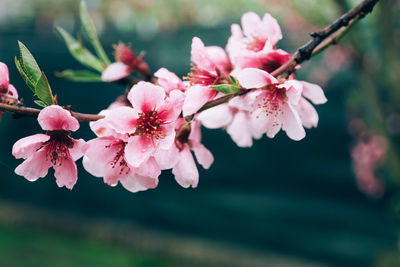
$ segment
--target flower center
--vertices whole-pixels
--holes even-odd
[[[136,129],[135,135],[143,136],[144,135],[149,138],[162,139],[166,137],[166,135],[161,127],[164,124],[169,123],[158,117],[159,116],[159,112],[155,109],[152,110],[146,113],[139,113],[138,123]]]
[[[265,90],[265,92],[262,96],[261,103],[257,106],[260,108],[265,112],[267,116],[272,115],[276,117],[280,114],[282,114],[282,104],[287,101],[286,90],[287,89],[283,88],[277,87],[278,84],[273,84],[268,86]]]
[[[70,154],[69,149],[73,147],[74,144],[72,140],[69,136],[70,133],[67,131],[48,131],[47,134],[51,137],[44,145],[44,149],[46,150],[46,157],[51,161],[53,165],[57,166],[61,166],[63,161],[70,159]]]
[[[217,69],[215,74],[209,72],[209,71],[199,68],[196,66],[192,66],[191,71],[186,78],[185,76],[183,80],[189,80],[189,81],[191,85],[196,84],[200,84],[206,86],[213,85],[217,84],[220,78],[220,74],[219,76],[220,71]]]
[[[255,38],[254,37],[248,40],[246,48],[255,52],[259,52],[259,51],[263,50],[263,49],[265,45],[265,41],[259,40],[261,39]]]
[[[123,141],[118,141],[120,142],[113,143],[105,147],[108,148],[116,146],[118,149],[113,159],[110,163],[113,169],[114,168],[119,166],[120,170],[120,174],[122,174],[125,170],[127,175],[128,173],[129,175],[130,169],[127,163],[124,158],[125,152],[124,150],[127,143]]]

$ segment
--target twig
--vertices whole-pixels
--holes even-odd
[[[41,110],[33,108],[28,107],[24,107],[0,103],[0,110],[2,111],[6,111],[14,113],[19,115],[33,117],[37,117]],[[81,122],[85,122],[96,121],[105,117],[101,115],[89,114],[88,114],[73,112],[71,110],[71,115]]]

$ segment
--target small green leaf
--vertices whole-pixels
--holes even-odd
[[[30,52],[22,42],[18,41],[19,48],[20,52],[20,66],[28,77],[30,77],[33,83],[35,83],[40,79],[41,75],[41,71],[36,61]]]
[[[77,82],[102,82],[102,78],[99,74],[84,70],[79,70],[77,71],[73,70],[64,70],[66,71],[56,73],[56,76],[69,80]]]
[[[56,27],[56,28],[58,32],[64,40],[67,46],[67,47],[74,58],[82,64],[99,72],[102,72],[105,68],[104,64],[88,50],[87,49],[83,47],[82,43],[77,40],[74,38],[67,32],[63,29],[59,27]]]
[[[20,63],[17,57],[15,57],[15,63],[18,70],[21,76],[25,82],[32,91],[33,92],[35,92],[35,85],[31,77],[26,73],[25,72]]]
[[[53,97],[51,89],[47,79],[44,73],[42,71],[42,74],[39,80],[36,85],[35,89],[35,93],[38,98],[47,106],[54,104],[54,97]]]
[[[98,38],[94,24],[90,17],[86,6],[85,1],[81,1],[80,8],[80,17],[82,25],[85,31],[88,36],[91,43],[96,52],[97,56],[102,60],[105,65],[109,65],[111,63],[104,50]]]
[[[35,102],[38,106],[42,107],[46,107],[47,106],[43,101],[39,100],[34,100],[34,104]]]
[[[235,86],[239,87],[239,83],[237,79],[234,77],[230,75],[229,76],[230,81],[233,85],[237,85]]]
[[[237,86],[230,84],[222,84],[218,85],[212,86],[212,88],[227,95],[229,95],[234,94],[238,92],[240,88]]]

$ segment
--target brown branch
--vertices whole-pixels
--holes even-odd
[[[22,116],[37,117],[39,114],[41,110],[33,108],[28,107],[24,107],[0,103],[0,110],[9,112],[19,115],[17,116]],[[71,115],[81,122],[85,122],[96,121],[105,117],[101,115],[89,114],[88,114],[73,112],[71,110]]]

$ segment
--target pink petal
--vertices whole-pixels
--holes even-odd
[[[234,142],[240,147],[251,147],[253,143],[252,138],[252,128],[250,123],[248,122],[250,121],[250,117],[246,112],[242,111],[238,111],[234,116],[232,121],[230,125],[226,128],[228,133],[231,137]]]
[[[172,148],[166,149],[159,149],[155,152],[154,157],[159,167],[163,170],[170,169],[174,167],[178,161],[179,159],[179,152],[178,148],[174,145],[170,147]]]
[[[209,169],[212,164],[214,160],[214,158],[212,154],[205,146],[200,143],[196,142],[192,142],[192,149],[195,155],[198,162],[204,169]]]
[[[201,69],[203,69],[209,71],[214,71],[215,67],[215,65],[211,60],[208,55],[205,47],[203,43],[198,37],[194,37],[192,40],[191,53],[191,60],[195,65]]]
[[[266,35],[265,30],[262,26],[262,22],[260,18],[256,13],[252,12],[246,12],[242,17],[241,21],[244,34],[248,37],[251,37],[259,39],[263,41],[267,39]]]
[[[157,187],[158,183],[158,179],[154,179],[147,177],[143,177],[139,175],[132,173],[131,175],[124,179],[120,181],[124,188],[133,193],[135,193],[139,191],[143,191],[149,189],[151,189]]]
[[[82,139],[77,139],[79,140],[73,139],[72,139],[74,144],[72,148],[69,149],[70,155],[74,161],[75,161],[82,157],[87,147],[86,142]]]
[[[161,87],[148,82],[141,81],[137,84],[133,86],[129,93],[127,97],[132,104],[134,108],[138,113],[142,112],[146,113],[154,109],[162,106],[164,102],[165,96],[165,90]]]
[[[87,172],[96,177],[103,177],[104,175],[104,165],[100,164],[96,161],[86,156],[84,156],[82,162],[84,168]]]
[[[299,115],[303,125],[307,128],[317,127],[319,118],[318,114],[314,107],[304,98],[301,98],[298,105],[295,107]]]
[[[72,189],[76,182],[78,177],[77,176],[77,168],[76,163],[71,159],[67,159],[69,160],[64,160],[60,166],[57,166],[53,165],[53,167],[55,171],[54,175],[56,178],[56,182],[59,188],[64,186],[69,189]]]
[[[197,116],[197,118],[201,123],[203,125],[207,128],[211,129],[215,129],[225,127],[231,122],[232,118],[233,115],[231,110],[227,103],[225,103],[209,109],[202,112]]]
[[[146,161],[153,154],[155,150],[155,146],[152,139],[147,138],[149,137],[143,136],[132,136],[131,138],[130,136],[128,143],[125,148],[125,156],[127,163],[131,165],[136,168],[138,167]]]
[[[310,83],[306,82],[302,81],[304,82],[301,82],[303,86],[303,95],[307,98],[311,100],[314,104],[323,104],[327,102],[327,98],[325,96],[323,91],[321,87],[315,84]]]
[[[282,39],[282,34],[281,29],[276,19],[271,16],[270,14],[266,13],[263,17],[262,21],[263,23],[263,32],[267,35],[268,39],[274,47],[278,42],[278,41]]]
[[[225,51],[225,50],[220,47],[216,46],[209,46],[205,48],[208,56],[217,68],[222,71],[226,74],[230,74],[228,72],[231,68],[231,64],[229,59]]]
[[[279,83],[278,82],[275,77],[264,71],[254,68],[246,68],[236,73],[235,76],[243,87],[248,89],[255,88],[260,88],[269,84]]]
[[[183,90],[184,88],[182,81],[175,73],[171,72],[165,68],[161,68],[156,72],[153,75],[159,79],[157,81],[160,86],[164,88],[167,93],[171,92],[170,91],[178,89],[179,90]]]
[[[128,133],[129,134],[134,133],[136,128],[138,115],[137,114],[133,108],[127,107],[120,107],[113,110],[112,110],[107,114],[105,123],[105,127],[109,126],[110,127],[114,130],[119,133],[124,134]]]
[[[104,167],[104,182],[110,186],[115,186],[117,185],[119,181],[121,181],[125,179],[129,176],[132,171],[129,167],[125,167],[124,169],[121,169],[119,165],[120,162],[121,161],[117,162],[115,166],[114,166],[110,164],[106,164]]]
[[[134,169],[135,173],[140,176],[148,177],[153,178],[158,178],[161,173],[161,170],[154,157],[150,157],[147,161],[143,163],[138,167]]]
[[[7,95],[10,97],[15,98],[13,99],[18,99],[18,93],[15,87],[11,84],[10,83],[8,87],[8,91]]]
[[[178,90],[174,90],[170,92],[169,96],[164,103],[162,107],[159,108],[159,118],[169,122],[172,122],[177,120],[179,115],[181,114],[183,105],[185,98],[185,94],[182,92]]]
[[[216,94],[216,92],[213,88],[199,85],[195,85],[191,87],[184,93],[186,93],[186,97],[183,106],[183,116],[185,117],[191,115],[195,113],[205,104],[209,101],[213,99]]]
[[[283,104],[282,109],[283,115],[281,115],[282,119],[282,130],[284,130],[288,136],[290,138],[294,140],[298,141],[304,138],[305,136],[305,131],[303,127],[299,116],[296,110],[289,104]]]
[[[103,72],[102,75],[102,80],[106,82],[111,82],[119,80],[126,77],[130,75],[131,72],[130,67],[121,62],[111,63]]]
[[[244,38],[243,33],[239,25],[237,24],[232,24],[231,27],[231,33],[232,33],[228,40],[227,46],[226,47],[226,51],[228,52],[230,59],[234,58],[236,53],[241,49],[243,45],[242,40]]]
[[[0,89],[5,88],[3,89],[7,89],[9,86],[9,71],[7,65],[1,62],[0,63]],[[1,94],[1,90],[0,92]]]
[[[46,159],[47,155],[46,150],[42,149],[27,159],[22,163],[15,169],[15,173],[18,175],[23,176],[28,180],[33,182],[37,180],[39,178],[44,177],[48,174],[48,170],[52,165],[52,163],[48,160]]]
[[[197,187],[198,183],[199,175],[196,164],[195,163],[192,155],[188,147],[186,145],[185,147],[180,153],[180,157],[179,161],[175,166],[172,171],[178,184],[185,188],[192,186],[193,188]]]
[[[189,140],[191,141],[200,142],[201,140],[201,125],[199,121],[197,120],[193,120],[191,123],[191,131],[189,136]]]
[[[49,140],[50,136],[43,134],[37,134],[35,135],[29,136],[21,139],[17,141],[14,145],[12,149],[12,153],[15,158],[20,159],[18,158],[23,158],[25,159],[29,157],[35,153],[43,144],[45,142]]]
[[[297,105],[301,97],[302,91],[303,88],[301,83],[299,81],[295,80],[287,80],[287,81],[276,87],[282,88],[286,88],[286,94],[288,98],[289,103],[292,105]]]
[[[72,116],[70,112],[57,105],[52,105],[45,108],[40,112],[38,117],[38,121],[42,129],[48,131],[58,130],[75,131],[79,129],[79,123],[77,119]]]
[[[256,136],[260,137],[265,133],[269,138],[273,138],[279,131],[281,128],[281,123],[278,117],[277,117],[273,115],[268,115],[261,109],[257,109],[256,111],[252,113],[251,118],[251,126],[253,130],[253,135]]]

